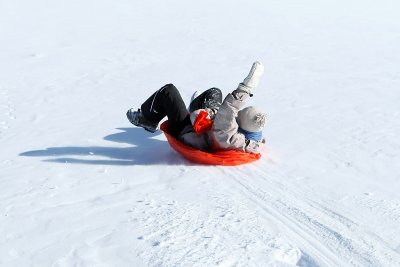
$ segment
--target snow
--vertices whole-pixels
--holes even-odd
[[[229,1],[136,1],[20,0],[0,1],[0,266],[400,266],[400,89],[400,21],[398,17],[399,3],[395,1],[273,1],[269,0]],[[152,92],[167,83],[175,83],[187,102],[193,92],[216,86],[228,94],[244,78],[255,60],[262,61],[267,69],[251,103],[268,111],[267,146],[260,160],[252,164],[234,167],[202,166],[188,162],[171,149],[162,133],[151,134],[130,124],[125,117],[126,110],[140,105]]]

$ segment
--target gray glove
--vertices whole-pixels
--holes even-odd
[[[245,149],[246,152],[255,153],[260,153],[265,144],[265,138],[263,143],[262,141],[258,142],[253,140],[246,140],[246,144]]]

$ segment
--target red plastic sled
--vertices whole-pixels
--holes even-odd
[[[184,157],[190,161],[202,164],[213,165],[223,165],[230,166],[239,165],[252,162],[258,160],[261,156],[261,154],[248,153],[240,151],[234,150],[230,150],[220,151],[212,153],[205,152],[186,145],[181,142],[171,135],[168,130],[168,121],[166,121],[161,124],[160,129],[164,132],[171,147]]]

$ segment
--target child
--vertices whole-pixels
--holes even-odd
[[[264,70],[263,65],[259,62],[254,62],[249,74],[239,86],[232,93],[228,94],[222,103],[222,92],[217,88],[213,88],[209,89],[197,96],[197,91],[193,96],[188,111],[177,88],[173,84],[168,84],[158,90],[143,103],[138,111],[131,109],[127,111],[127,116],[130,122],[136,126],[142,127],[148,131],[153,132],[157,130],[159,122],[166,116],[168,117],[170,133],[175,137],[185,144],[204,151],[229,150],[237,150],[254,153],[259,153],[265,142],[262,133],[266,120],[266,114],[256,107],[250,106],[242,109],[248,97],[252,95],[252,88],[257,86]],[[204,114],[212,123],[212,127],[201,132],[197,131],[197,126],[204,121]]]

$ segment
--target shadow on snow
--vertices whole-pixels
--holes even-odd
[[[130,165],[175,164],[181,164],[186,161],[175,152],[171,148],[166,141],[162,141],[152,138],[161,133],[159,132],[152,134],[145,131],[141,128],[116,128],[123,131],[103,137],[105,140],[120,143],[126,143],[134,146],[124,147],[107,147],[99,146],[77,147],[72,146],[64,147],[50,147],[44,150],[34,150],[21,153],[20,156],[39,157],[52,157],[44,160],[47,162],[68,163],[85,164],[112,165]],[[96,156],[106,157],[110,159],[95,159]]]

